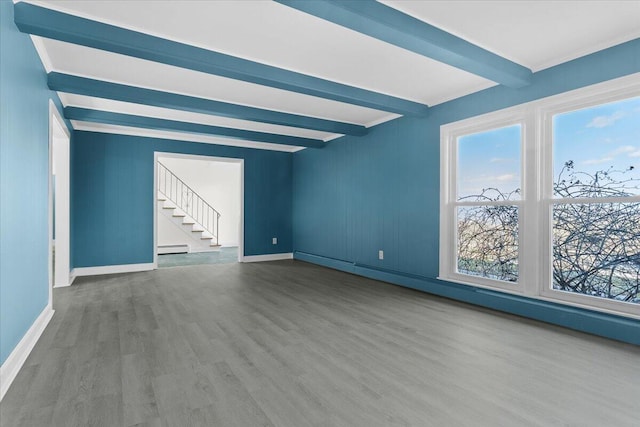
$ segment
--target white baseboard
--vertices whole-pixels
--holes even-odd
[[[24,336],[5,361],[0,368],[0,401],[1,401],[29,355],[54,314],[52,306],[48,304],[37,318]]]
[[[142,263],[140,264],[135,264],[113,265],[108,266],[86,267],[74,268],[71,273],[71,276],[75,277],[86,276],[122,273],[135,272],[148,271],[156,269],[154,263]]]
[[[181,254],[188,253],[192,252],[188,244],[168,244],[166,245],[158,245],[156,254],[160,255],[165,254]]]
[[[278,260],[293,259],[293,253],[280,253],[278,254],[255,255],[253,256],[243,256],[240,262],[254,262],[273,261]]]
[[[54,284],[53,288],[61,288],[71,286],[76,277],[73,269],[70,273],[68,283],[64,284]]]
[[[66,284],[56,284],[52,287],[56,289],[58,288],[62,288],[71,286],[72,282],[71,280]]]

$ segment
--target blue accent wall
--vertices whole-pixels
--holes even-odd
[[[154,151],[244,159],[244,226],[244,250],[246,256],[292,252],[292,153],[280,152],[140,137],[88,132],[75,132],[71,155],[72,235],[72,267],[86,267],[153,262],[153,206],[156,200],[153,193]],[[272,245],[272,237],[278,237],[278,245]]]
[[[534,74],[531,85],[520,89],[514,89],[498,86],[433,107],[427,118],[404,117],[375,127],[364,137],[344,137],[329,143],[321,150],[304,150],[294,154],[293,169],[293,221],[295,257],[339,269],[551,322],[640,344],[640,322],[599,314],[586,318],[585,313],[574,310],[575,317],[568,316],[565,309],[553,304],[541,304],[525,298],[500,299],[498,294],[436,280],[439,266],[439,147],[441,125],[634,73],[640,71],[640,40],[631,41]],[[384,250],[384,260],[378,260],[378,249]]]
[[[58,109],[62,111],[58,96],[48,90],[47,76],[30,38],[18,31],[13,22],[13,2],[0,0],[0,364],[4,362],[46,306],[49,294],[48,285],[48,170],[49,99],[54,99]]]

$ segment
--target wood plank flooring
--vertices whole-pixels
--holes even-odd
[[[265,263],[207,265],[172,268],[148,272],[78,279],[72,287],[54,290],[55,316],[0,405],[1,426],[242,426],[350,426],[587,426],[608,427],[640,426],[640,348],[456,302],[296,261],[282,261]]]

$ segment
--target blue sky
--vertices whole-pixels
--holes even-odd
[[[627,172],[624,176],[640,180],[640,97],[627,100],[576,111],[559,115],[554,118],[554,177],[557,177],[565,162],[573,159],[575,166],[575,170],[592,174],[598,171],[611,169],[616,170],[624,170],[634,165],[634,170]],[[634,194],[640,194],[640,190],[636,189]]]
[[[490,131],[469,135],[459,138],[458,143],[458,197],[463,198],[467,196],[480,194],[484,188],[493,187],[504,193],[508,193],[520,187],[520,155],[521,125],[515,125]],[[519,196],[515,195],[510,198],[517,200]]]
[[[622,101],[557,115],[554,119],[554,177],[557,177],[565,162],[573,160],[575,166],[574,170],[592,174],[597,171],[610,169],[624,170],[634,165],[634,170],[626,173],[624,176],[640,180],[640,96]],[[520,126],[516,125],[495,130],[461,137],[458,141],[458,170],[459,178],[458,193],[459,197],[478,194],[485,188],[494,187],[503,192],[508,192],[520,187]],[[640,190],[635,189],[634,194],[640,194]]]

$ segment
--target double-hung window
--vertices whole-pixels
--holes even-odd
[[[625,78],[446,125],[441,128],[441,183],[440,278],[451,281],[636,317],[640,317],[640,75],[636,74]]]

